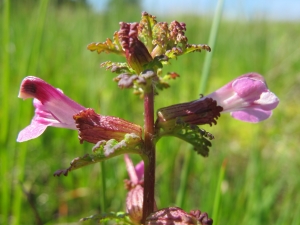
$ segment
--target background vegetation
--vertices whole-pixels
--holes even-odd
[[[80,218],[101,212],[105,206],[106,211],[118,211],[124,210],[126,192],[123,187],[123,180],[128,178],[122,156],[108,161],[103,168],[98,164],[71,172],[67,177],[53,177],[52,175],[57,169],[66,168],[72,159],[90,152],[93,145],[87,144],[80,145],[75,131],[50,128],[39,138],[25,143],[16,143],[16,138],[19,131],[29,124],[33,114],[32,100],[23,101],[17,98],[19,86],[23,78],[28,75],[38,76],[55,86],[61,88],[70,97],[85,106],[93,108],[101,114],[118,116],[143,125],[142,101],[129,90],[120,90],[112,80],[113,74],[98,67],[101,61],[120,59],[112,55],[91,53],[86,48],[87,44],[96,41],[103,41],[119,28],[118,21],[139,21],[141,10],[137,4],[133,5],[112,4],[110,8],[102,13],[94,12],[83,3],[79,7],[75,4],[54,4],[50,1],[41,1],[36,4],[11,2],[10,9],[1,3],[1,65],[1,103],[0,114],[1,118],[0,149],[1,170],[0,183],[0,224],[75,224]],[[223,19],[220,26],[211,67],[211,74],[204,94],[208,94],[239,75],[253,71],[263,74],[268,82],[269,87],[281,100],[271,119],[258,124],[248,124],[234,120],[228,115],[222,115],[216,126],[204,128],[215,136],[209,158],[203,158],[192,151],[191,146],[175,138],[165,138],[159,141],[157,148],[157,169],[156,200],[159,208],[176,205],[186,210],[199,209],[211,215],[216,214],[214,225],[229,224],[289,224],[293,225],[300,224],[300,185],[299,170],[300,166],[299,145],[300,116],[299,112],[300,78],[300,48],[297,42],[300,32],[299,22],[278,22],[262,20],[236,20],[232,21]],[[197,99],[199,95],[200,78],[205,52],[182,56],[164,71],[176,71],[181,77],[172,83],[171,88],[159,94],[156,100],[156,108],[176,103]],[[157,20],[169,22],[173,20],[184,21],[187,25],[187,35],[190,43],[207,43],[211,25],[211,18],[188,15],[173,15],[167,17],[159,16]],[[179,197],[178,192],[181,187],[181,172],[188,157],[192,157],[187,182],[187,190]],[[218,190],[219,173],[226,171]],[[105,185],[100,175],[105,174]],[[133,157],[136,162],[140,159]],[[219,194],[220,199],[215,200]]]

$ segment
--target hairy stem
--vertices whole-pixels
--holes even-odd
[[[145,93],[144,100],[144,116],[145,120],[144,135],[145,147],[144,152],[145,150],[144,165],[144,190],[143,211],[143,215],[142,224],[146,224],[145,223],[146,218],[154,211],[154,198],[155,176],[155,147],[154,136],[155,132],[154,125],[154,96],[153,89],[152,84],[150,90]]]

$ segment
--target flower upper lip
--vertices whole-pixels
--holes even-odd
[[[41,79],[33,76],[29,76],[24,78],[21,84],[19,93],[18,97],[24,99],[30,98],[34,98],[33,104],[35,108],[35,114],[31,122],[31,124],[21,131],[18,136],[17,141],[20,142],[26,141],[37,137],[41,135],[45,130],[49,126],[60,127],[72,129],[76,129],[76,125],[73,119],[73,115],[85,109],[85,107],[77,103],[65,95],[63,93],[60,89],[55,88]]]
[[[276,95],[269,90],[266,83],[264,79],[260,74],[254,73],[249,73],[236,78],[227,84],[216,91],[204,97],[207,98],[211,98],[217,101],[218,105],[224,108],[223,109],[222,113],[229,112],[233,118],[247,122],[257,123],[264,120],[268,118],[272,115],[272,110],[276,108],[279,103],[279,100]]]

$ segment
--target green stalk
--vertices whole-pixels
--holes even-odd
[[[223,9],[223,0],[219,0],[216,8],[216,12],[215,12],[211,29],[208,44],[211,48],[212,49],[210,53],[206,53],[202,73],[200,87],[200,93],[202,94],[205,92],[208,81],[209,73],[211,65],[212,58],[216,41],[218,29],[219,29],[219,25]],[[190,160],[186,160],[182,171],[181,176],[183,180],[180,184],[179,190],[176,201],[177,205],[177,206],[181,207],[185,204],[184,203],[186,192],[186,188],[188,180],[188,174],[189,174],[192,163],[193,158],[190,154],[195,154],[194,152],[190,150],[191,151],[187,151],[187,155],[186,157]]]
[[[185,200],[184,202],[188,179],[189,171],[190,171],[194,161],[194,152],[191,151],[191,149],[187,155],[186,155],[183,166],[182,171],[185,171],[180,174],[180,188],[176,198],[176,206],[180,206],[180,207],[184,208],[184,206]]]
[[[10,68],[10,54],[9,50],[10,40],[10,2],[9,0],[5,0],[3,4],[2,27],[3,25],[2,36],[2,47],[3,45],[2,56],[3,61],[2,64],[1,89],[1,108],[2,120],[0,128],[1,130],[1,140],[2,144],[6,140],[7,136],[8,126],[8,121],[10,121],[4,118],[8,118],[9,110],[9,103],[8,105],[9,99],[9,90]]]
[[[100,163],[101,169],[101,183],[100,188],[101,186],[101,191],[100,195],[101,197],[100,201],[101,207],[101,212],[106,212],[106,207],[107,209],[106,202],[106,178],[105,174],[106,174],[105,166],[105,162],[104,161]]]
[[[23,193],[21,185],[20,185],[13,187],[15,188],[13,193],[12,209],[13,219],[11,223],[13,225],[18,225],[22,222],[21,221],[22,199]],[[24,170],[26,160],[27,150],[27,143],[23,143],[21,147],[17,150],[19,150],[14,170],[18,171],[17,172],[16,179],[18,185],[21,181],[22,183],[24,179],[25,168]],[[12,144],[15,145],[15,143]],[[9,148],[12,149],[14,148]]]
[[[30,50],[29,58],[24,57],[24,63],[20,66],[20,70],[19,74],[24,74],[25,77],[29,70],[33,74],[37,72],[39,56],[41,52],[41,47],[42,37],[49,0],[44,0],[40,2],[38,12],[37,23],[36,28],[34,34],[34,38],[30,42],[32,43],[32,47]],[[11,223],[16,225],[21,223],[21,219],[22,199],[23,193],[21,187],[17,187],[19,188],[15,188],[12,203],[12,214],[14,215],[14,219]],[[18,156],[15,163],[15,168],[18,172],[16,177],[17,181],[23,183],[24,175],[24,169],[26,161],[27,145],[23,143],[19,145],[18,153],[17,154]],[[27,113],[23,112],[21,106],[19,109],[19,116],[18,121]],[[13,146],[12,149],[16,149]]]
[[[10,56],[9,49],[10,37],[9,33],[10,27],[10,0],[3,0],[2,24],[3,28],[2,33],[2,44],[3,48],[2,53],[2,67],[0,101],[1,99],[1,112],[0,116],[1,122],[0,131],[0,143],[2,147],[6,146],[7,134],[8,130],[9,100],[9,90],[10,68]],[[9,173],[8,164],[7,149],[0,149],[0,158],[1,170],[0,174],[1,178],[1,207],[0,214],[2,214],[2,224],[8,224],[9,212],[9,201],[10,191],[9,182],[7,182]]]
[[[221,198],[221,186],[224,179],[227,162],[226,159],[225,159],[222,164],[221,168],[220,169],[218,181],[216,189],[215,197],[214,202],[213,208],[212,217],[214,221],[214,224],[217,224],[217,218],[219,210]]]
[[[32,43],[33,43],[32,48],[32,54],[30,54],[34,57],[30,57],[28,72],[34,72],[34,74],[37,70],[38,62],[40,57],[39,56],[41,53],[41,45],[43,32],[44,30],[45,22],[47,11],[49,0],[42,0],[41,2],[40,0],[39,8],[38,12],[39,12],[37,20],[36,30],[34,35],[34,39]]]

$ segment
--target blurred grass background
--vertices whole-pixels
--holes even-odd
[[[66,168],[72,159],[90,152],[93,145],[87,144],[80,145],[75,131],[50,128],[40,137],[25,143],[16,143],[16,138],[19,131],[29,124],[33,114],[32,100],[23,101],[17,98],[19,86],[23,78],[28,75],[35,75],[60,88],[70,97],[85,106],[93,108],[101,114],[117,116],[139,124],[143,124],[143,109],[141,100],[129,90],[120,90],[112,80],[115,75],[98,67],[101,62],[109,60],[124,60],[113,55],[91,53],[85,47],[90,43],[103,41],[119,28],[118,21],[132,22],[140,20],[142,10],[138,4],[112,3],[106,11],[97,14],[90,8],[72,1],[67,4],[58,4],[59,1],[16,1],[2,0],[1,5],[1,44],[0,51],[1,86],[0,181],[0,224],[75,224],[80,218],[101,212],[103,187],[101,181],[101,168],[100,164],[73,171],[66,177],[53,177],[52,175],[57,169]],[[211,74],[204,94],[208,94],[229,81],[242,74],[253,71],[263,74],[267,81],[270,89],[280,98],[281,102],[270,119],[258,124],[248,124],[234,120],[228,115],[222,115],[215,127],[203,127],[215,136],[209,157],[203,158],[195,153],[191,154],[192,161],[187,179],[187,188],[180,206],[186,210],[199,209],[213,216],[215,196],[219,196],[216,224],[300,224],[300,180],[299,176],[300,158],[298,153],[300,124],[299,106],[300,82],[300,47],[297,43],[300,32],[299,21],[289,22],[261,20],[230,20],[222,19],[220,24],[211,66]],[[175,138],[164,138],[158,142],[157,149],[156,200],[159,208],[175,205],[178,200],[178,193],[181,183],[180,177],[188,151],[192,151],[191,146]],[[206,52],[184,55],[165,68],[165,72],[176,71],[181,77],[173,82],[171,88],[159,94],[155,101],[157,108],[181,102],[197,99],[199,95],[200,77]],[[120,211],[124,210],[126,192],[123,187],[123,180],[128,178],[122,156],[105,162],[106,189],[105,201],[106,211]],[[178,20],[186,23],[189,43],[207,43],[213,18],[193,15],[170,15],[167,17],[159,16],[157,21],[167,21]],[[136,162],[140,159],[134,156]]]

